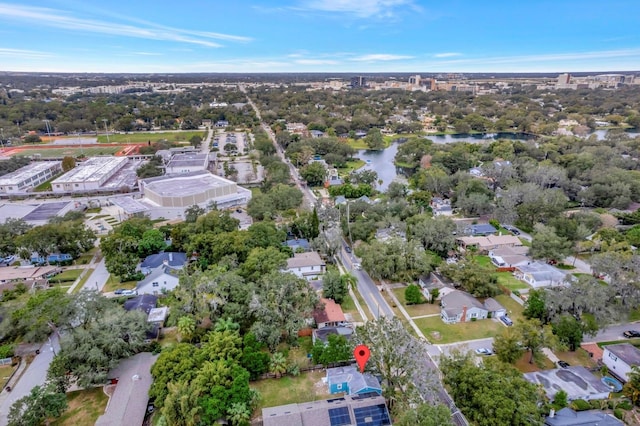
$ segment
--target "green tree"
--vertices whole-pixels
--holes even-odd
[[[62,161],[62,172],[66,172],[76,167],[76,159],[70,156],[65,156]]]
[[[519,360],[524,352],[520,339],[521,337],[519,333],[515,332],[510,328],[494,338],[493,349],[498,359],[503,362],[509,364],[513,364],[518,360]]]
[[[199,349],[192,345],[184,343],[179,343],[163,350],[154,364],[151,370],[153,381],[149,393],[150,397],[154,399],[156,407],[161,408],[164,404],[170,392],[170,384],[187,383],[194,378],[202,364],[203,360],[199,353]]]
[[[140,257],[143,258],[151,254],[158,253],[166,248],[165,238],[161,231],[157,229],[152,229],[145,231],[138,245],[138,252]]]
[[[285,253],[274,247],[269,247],[265,248],[257,247],[250,251],[243,266],[242,274],[246,279],[256,281],[261,277],[271,272],[283,269],[287,264],[288,255]]]
[[[398,426],[453,426],[454,424],[451,418],[451,412],[445,405],[439,404],[422,403],[415,408],[411,407],[401,407],[398,411],[398,416],[394,424]]]
[[[535,233],[532,242],[530,254],[534,259],[543,259],[549,261],[561,261],[571,253],[571,242],[564,238],[558,236],[553,228],[540,224],[535,224]]]
[[[450,388],[450,393],[456,404],[470,422],[479,426],[507,425],[524,426],[535,424],[542,424],[542,407],[544,400],[536,385],[527,381],[517,369],[494,358],[486,358],[483,363],[477,365],[470,355],[462,355],[458,354],[451,358],[441,359],[440,366],[444,376],[444,383]]]
[[[167,384],[167,388],[168,394],[160,411],[163,418],[167,425],[176,426],[197,426],[201,424],[203,408],[199,400],[200,396],[187,381],[181,381],[179,382],[171,382]]]
[[[249,425],[249,421],[251,417],[251,411],[248,406],[244,403],[236,403],[231,404],[228,410],[228,417],[232,425],[237,426],[244,426]]]
[[[67,409],[67,400],[65,394],[56,392],[51,386],[35,386],[29,394],[17,400],[11,407],[8,416],[8,426],[36,426],[48,423],[47,419],[60,417],[63,412]]]
[[[623,394],[629,398],[634,405],[639,406],[640,404],[640,368],[637,366],[633,366],[632,370],[629,374],[629,380],[625,384],[623,388]]]
[[[196,327],[196,322],[192,317],[188,316],[183,316],[178,319],[177,325],[177,329],[180,337],[180,341],[185,340],[191,342],[192,339],[195,333]]]
[[[528,295],[527,301],[525,302],[523,314],[527,319],[531,319],[536,318],[544,323],[546,322],[547,314],[545,302],[545,290],[541,289],[530,291]]]
[[[543,326],[538,319],[531,319],[533,320],[522,321],[516,324],[515,329],[520,335],[522,346],[531,352],[529,363],[533,364],[534,360],[537,364],[541,364],[543,359],[542,349],[546,347],[554,347],[558,346],[557,340],[552,332],[551,327]]]
[[[205,214],[205,210],[196,204],[194,204],[186,209],[185,212],[185,222],[190,223],[195,223],[199,217]]]
[[[253,333],[246,333],[243,339],[243,346],[242,355],[240,359],[240,363],[250,374],[250,379],[255,380],[265,373],[269,371],[270,359],[269,353],[263,350],[266,346],[258,341]]]
[[[384,149],[385,145],[383,137],[379,129],[375,128],[371,128],[368,132],[364,139],[365,142],[369,149],[374,150],[379,150]]]
[[[420,304],[425,302],[424,298],[419,287],[414,284],[410,284],[405,290],[405,299],[408,305],[415,304]]]
[[[324,274],[322,283],[323,287],[323,296],[326,298],[333,299],[336,303],[341,304],[348,293],[347,283],[343,280],[339,270],[335,268],[331,268]]]
[[[325,345],[321,340],[317,340],[313,347],[311,352],[313,361],[316,364],[322,364],[325,366],[335,363],[349,360],[353,358],[353,346],[344,336],[334,335],[329,335],[327,344]]]
[[[555,321],[552,326],[553,332],[558,338],[561,343],[569,348],[570,351],[575,351],[581,343],[583,338],[583,331],[582,324],[572,315],[565,314]]]
[[[326,176],[326,170],[323,164],[319,162],[314,162],[305,166],[300,169],[300,174],[302,178],[306,181],[309,186],[320,186],[324,183]]]
[[[275,377],[281,377],[287,370],[287,361],[283,353],[279,352],[275,352],[272,356],[269,365],[269,371],[277,376]]]
[[[554,396],[553,403],[554,409],[559,410],[568,406],[568,396],[567,392],[563,390],[559,390]]]

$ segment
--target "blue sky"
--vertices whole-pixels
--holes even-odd
[[[640,0],[446,0],[185,0],[172,2],[153,0],[64,0],[5,2],[0,1],[0,70],[79,72],[436,72],[539,72],[640,70]]]

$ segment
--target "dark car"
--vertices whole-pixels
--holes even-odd
[[[520,231],[518,231],[518,230],[514,228],[514,229],[511,230],[511,232],[515,235],[520,235]]]
[[[347,253],[351,253],[352,251],[351,247],[347,246],[346,245],[345,250]]]
[[[560,360],[560,361],[557,362],[558,366],[562,368],[566,368],[570,367],[570,364],[568,362]]]
[[[512,326],[513,325],[513,321],[509,318],[506,316],[501,316],[500,319],[504,324],[508,326]]]
[[[623,336],[627,338],[640,338],[640,331],[633,330],[629,330],[624,332],[623,331]]]

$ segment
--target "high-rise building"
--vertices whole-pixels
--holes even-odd
[[[367,87],[367,82],[366,77],[362,76],[356,76],[351,78],[351,87],[354,88],[363,87]]]
[[[559,85],[565,85],[570,83],[571,75],[567,73],[563,73],[558,76],[557,83]]]

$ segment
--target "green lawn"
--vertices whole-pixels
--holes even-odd
[[[82,273],[82,269],[72,269],[61,272],[50,279],[50,282],[55,283],[72,282],[76,280],[80,275]]]
[[[353,300],[349,294],[347,294],[341,305],[344,314],[350,314],[355,322],[362,322],[362,317],[357,309]]]
[[[108,401],[108,397],[103,391],[102,387],[85,390],[77,391],[67,393],[68,409],[61,417],[50,423],[53,426],[59,426],[94,425],[98,417],[104,413]]]
[[[111,274],[104,287],[103,290],[104,293],[115,291],[115,290],[120,288],[125,289],[134,289],[137,283],[136,281],[120,282],[118,278],[112,274]]]
[[[543,364],[542,368],[538,366],[534,363],[529,363],[531,355],[529,351],[526,351],[522,356],[515,364],[514,366],[523,373],[535,372],[543,370],[556,368],[553,362],[543,355]]]
[[[50,179],[37,186],[32,190],[35,192],[39,192],[50,191],[52,190],[51,183],[52,181],[62,175],[62,173],[59,173],[54,176]]]
[[[445,324],[440,317],[425,318],[415,319],[414,322],[431,342],[435,344],[441,343],[442,344],[477,339],[493,337],[497,335],[505,329],[499,322],[490,319],[454,324]],[[440,332],[440,338],[438,339],[430,333],[435,332]]]
[[[347,176],[352,172],[359,169],[365,165],[365,161],[357,159],[357,160],[348,161],[346,162],[346,166],[338,169],[339,175],[343,176]]]
[[[503,285],[512,291],[519,290],[527,289],[530,287],[526,283],[522,281],[515,278],[511,272],[498,272],[493,275],[497,277],[498,283]]]
[[[322,378],[326,376],[324,371],[318,371],[316,372],[303,373],[298,376],[288,376],[277,379],[269,379],[251,382],[250,387],[259,391],[261,396],[260,402],[255,414],[259,414],[262,408],[294,403],[299,403],[317,400],[326,399],[330,397],[327,385],[322,382]]]
[[[474,259],[477,263],[479,266],[486,267],[490,267],[495,269],[495,267],[491,262],[489,256],[479,255],[474,257]]]
[[[94,270],[93,268],[89,268],[84,276],[80,281],[76,287],[74,289],[72,293],[74,294],[80,291],[83,287],[93,272]]]
[[[172,142],[188,142],[191,137],[195,136],[199,136],[202,138],[206,137],[206,132],[202,131],[183,131],[179,132],[158,132],[152,133],[146,132],[126,134],[109,134],[108,139],[106,135],[102,135],[98,136],[98,143],[142,143],[150,141],[155,142],[162,140],[166,140]]]
[[[13,151],[11,155],[14,156],[32,156],[37,154],[44,158],[48,158],[70,156],[76,157],[82,155],[89,157],[101,155],[111,155],[121,150],[121,147],[101,146],[95,147],[73,148],[70,147],[48,148],[43,147],[37,149],[19,150]]]
[[[412,317],[435,314],[440,314],[440,308],[438,304],[425,303],[416,305],[407,305],[405,297],[405,288],[396,288],[392,290],[394,294],[398,299],[401,303],[409,315]]]
[[[502,294],[495,297],[495,298],[501,305],[505,307],[510,318],[516,321],[521,321],[524,319],[523,314],[524,307],[518,303],[509,296],[505,294]]]
[[[579,348],[573,352],[568,351],[566,352],[554,352],[557,357],[561,360],[568,362],[570,365],[575,366],[579,365],[584,366],[588,368],[594,368],[597,364],[594,359],[589,356],[588,352],[581,348]]]

